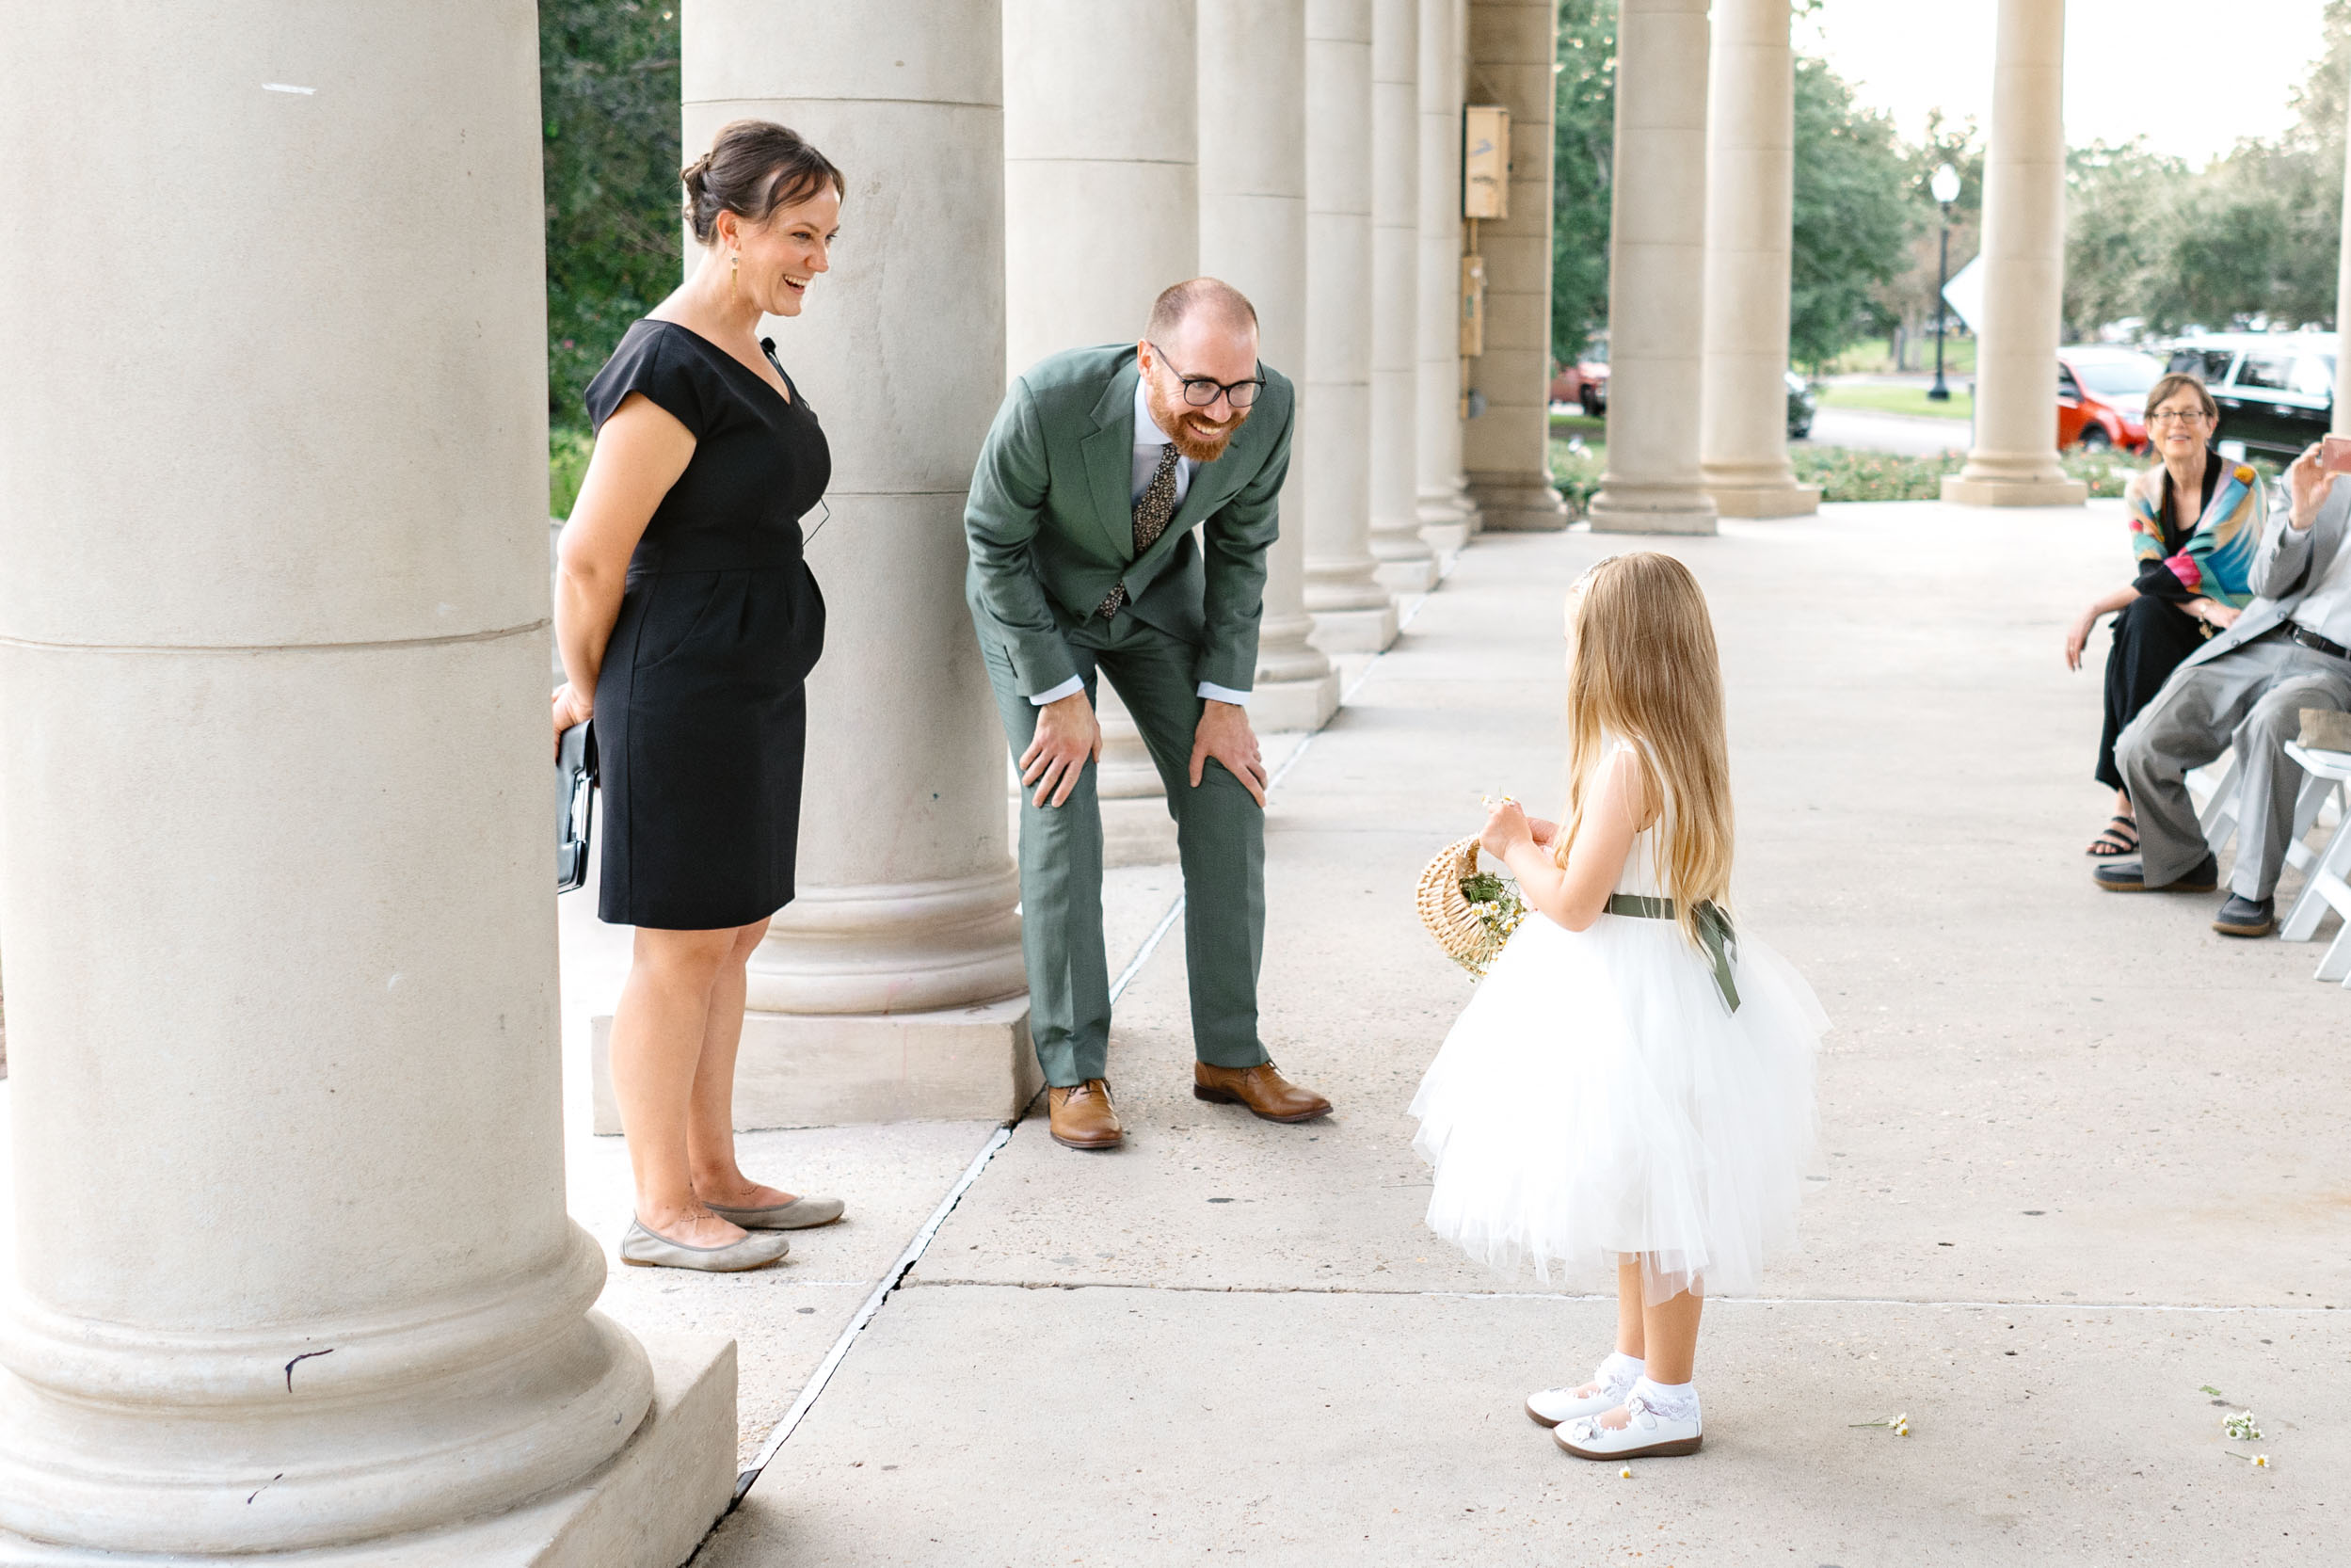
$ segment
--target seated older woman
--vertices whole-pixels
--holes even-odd
[[[2155,382],[2145,403],[2151,443],[2162,461],[2134,477],[2124,492],[2137,578],[2091,603],[2068,632],[2065,652],[2068,667],[2079,670],[2085,644],[2099,616],[2117,612],[2105,676],[2104,721],[2095,776],[2116,792],[2116,812],[2087,852],[2100,858],[2129,855],[2139,847],[2134,809],[2114,755],[2117,738],[2175,670],[2215,631],[2229,626],[2250,597],[2247,576],[2264,516],[2263,487],[2253,468],[2225,460],[2212,446],[2219,410],[2199,378],[2173,373]]]

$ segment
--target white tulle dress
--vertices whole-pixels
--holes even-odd
[[[1764,1264],[1794,1243],[1801,1177],[1815,1149],[1813,1055],[1829,1020],[1799,973],[1742,925],[1737,930],[1733,970],[1740,1005],[1733,1014],[1719,992],[1710,961],[1671,920],[1604,914],[1579,934],[1531,911],[1484,977],[1432,1063],[1410,1108],[1420,1125],[1414,1145],[1436,1172],[1426,1224],[1474,1257],[1507,1272],[1531,1264],[1538,1278],[1613,1290],[1620,1258],[1639,1254],[1653,1301],[1690,1288],[1708,1294],[1753,1293]],[[1664,896],[1657,867],[1659,824],[1636,836],[1616,891]]]

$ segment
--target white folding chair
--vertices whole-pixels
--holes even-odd
[[[2235,833],[2239,767],[2233,749],[2227,753],[2227,765],[2199,806],[2198,813],[2199,825],[2213,853],[2216,856],[2224,851]],[[2199,781],[2192,776],[2187,781],[2193,798]]]
[[[2224,852],[2238,831],[2242,769],[2232,750],[2226,768],[2199,811],[2199,823],[2215,857]],[[2304,840],[2328,796],[2341,787],[2336,778],[2307,771],[2297,796],[2293,825],[2286,849],[2285,865],[2308,872],[2315,858]],[[2300,749],[2289,743],[2289,755]]]
[[[2282,940],[2304,941],[2311,940],[2328,906],[2344,919],[2313,977],[2322,981],[2341,980],[2351,989],[2351,754],[2312,750],[2288,742],[2285,754],[2305,771],[2304,801],[2310,803],[2309,818],[2315,821],[2317,805],[2311,799],[2312,786],[2317,786],[2317,800],[2331,792],[2343,791],[2339,823],[2325,848],[2307,861],[2304,887],[2279,932]],[[2297,824],[2305,814],[2297,808]]]

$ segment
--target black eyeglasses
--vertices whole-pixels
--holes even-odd
[[[1253,405],[1258,390],[1266,383],[1263,375],[1234,383],[1223,383],[1208,377],[1186,376],[1173,364],[1163,348],[1154,343],[1149,345],[1178,377],[1182,386],[1186,402],[1191,406],[1204,408],[1213,405],[1221,395],[1237,410],[1245,409]]]

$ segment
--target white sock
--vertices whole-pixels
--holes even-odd
[[[1630,1356],[1621,1352],[1612,1351],[1596,1368],[1592,1381],[1622,1398],[1643,1374],[1645,1363],[1642,1358]]]
[[[1695,1421],[1701,1419],[1700,1402],[1693,1382],[1669,1385],[1657,1384],[1644,1374],[1636,1383],[1627,1398],[1639,1397],[1653,1413],[1662,1417],[1681,1421]]]

